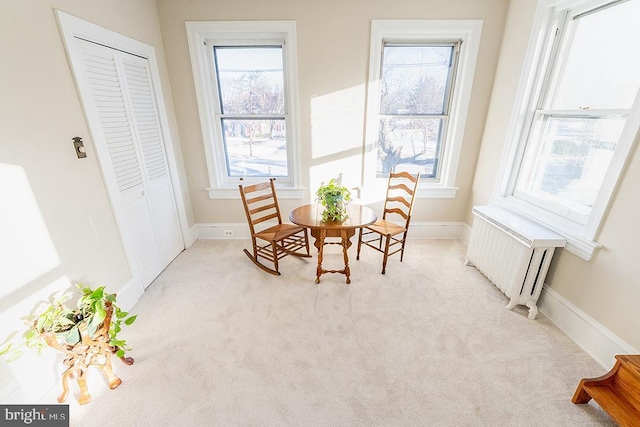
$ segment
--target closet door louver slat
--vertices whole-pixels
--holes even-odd
[[[134,142],[129,120],[125,111],[125,101],[121,90],[114,56],[107,51],[104,56],[84,51],[82,57],[85,67],[90,88],[94,97],[96,109],[102,125],[106,145],[112,164],[120,193],[143,189],[143,179],[136,153],[136,146]]]
[[[137,133],[141,148],[148,179],[152,182],[159,179],[167,178],[167,167],[162,138],[159,132],[160,124],[156,109],[152,91],[148,65],[148,61],[128,55],[123,61],[125,77],[133,113],[135,120]]]

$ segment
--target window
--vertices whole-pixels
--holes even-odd
[[[286,108],[284,94],[284,73],[282,51],[282,46],[227,46],[213,45],[213,53],[214,69],[218,91],[216,107],[216,118],[221,129],[226,165],[226,176],[231,177],[288,177],[287,156]]]
[[[384,43],[382,50],[382,65],[379,135],[377,143],[377,176],[387,177],[391,169],[404,170],[414,173],[420,172],[424,178],[439,178],[439,161],[441,157],[449,119],[450,101],[456,68],[459,41],[434,44],[412,44]]]
[[[209,192],[211,198],[238,198],[237,184],[261,181],[275,176],[283,188],[279,192],[283,198],[302,196],[303,190],[295,188],[297,171],[296,143],[297,135],[295,117],[296,80],[295,61],[295,22],[187,22],[191,54],[211,185]]]
[[[482,25],[482,21],[389,21],[373,20],[372,27],[367,134],[366,174],[370,185],[382,188],[391,169],[422,173],[418,196],[453,198],[456,192],[455,179]]]
[[[518,143],[512,163],[515,167],[507,170],[508,180],[503,192],[512,208],[522,211],[567,237],[569,241],[568,249],[586,259],[590,258],[598,244],[592,242],[638,128],[638,91],[640,87],[640,30],[633,17],[640,16],[640,1],[610,1],[606,2],[580,2],[572,8],[547,12],[546,35],[533,47],[541,53],[532,60],[532,67],[524,68],[540,70],[528,76],[531,96],[523,102],[527,112],[517,125],[520,135],[514,135]]]

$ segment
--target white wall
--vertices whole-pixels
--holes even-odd
[[[0,4],[0,232],[0,346],[10,332],[24,329],[22,317],[28,315],[38,301],[47,298],[53,290],[65,288],[74,283],[96,286],[105,285],[110,292],[119,292],[131,281],[131,275],[115,223],[60,33],[54,9],[60,10],[154,46],[158,55],[162,82],[175,149],[181,156],[177,132],[156,6],[153,0],[128,1],[70,0],[3,0]],[[6,394],[12,394],[11,401],[32,401],[55,376],[52,361],[42,363],[27,356],[14,364],[0,363],[0,401],[7,402]],[[76,158],[71,137],[83,137],[88,155],[85,160]],[[191,224],[193,220],[187,193],[185,199]]]

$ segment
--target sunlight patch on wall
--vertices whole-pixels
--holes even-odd
[[[311,102],[311,116],[312,158],[316,159],[332,155],[355,148],[361,149],[363,137],[365,93],[364,84],[320,96],[312,97]]]
[[[312,162],[310,170],[311,197],[315,198],[315,191],[321,183],[337,177],[342,173],[342,185],[346,186],[351,189],[360,185],[362,165],[362,149],[364,117],[365,89],[364,85],[358,85],[346,89],[311,98],[311,128],[312,144],[311,148]],[[357,197],[357,192],[353,191],[353,197]]]
[[[0,348],[10,342],[23,353],[20,357],[9,363],[0,358],[0,401],[8,403],[38,402],[56,382],[62,367],[58,353],[52,349],[44,349],[41,356],[36,351],[19,345],[24,343],[23,335],[26,330],[29,317],[36,312],[41,303],[49,301],[51,297],[58,293],[74,289],[68,277],[62,276],[20,302],[12,306],[0,314]]]
[[[61,263],[49,234],[23,167],[0,163],[0,261],[2,265],[0,269],[0,299],[56,267]]]

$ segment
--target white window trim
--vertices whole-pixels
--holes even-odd
[[[458,189],[455,184],[468,110],[483,24],[483,20],[372,20],[371,35],[365,150],[365,191],[374,191],[386,188],[387,178],[376,178],[376,158],[377,154],[376,143],[378,135],[380,100],[381,57],[383,42],[390,39],[397,42],[407,41],[462,40],[459,54],[457,74],[451,106],[451,112],[447,138],[441,163],[441,176],[439,182],[422,181],[419,185],[417,198],[455,198]]]
[[[567,239],[566,249],[588,262],[602,245],[595,240],[623,169],[627,161],[640,127],[640,95],[636,97],[623,132],[587,222],[584,226],[514,197],[513,192],[518,169],[524,148],[522,135],[529,120],[529,115],[539,94],[538,88],[540,73],[545,72],[546,50],[550,35],[558,17],[565,10],[580,7],[589,7],[606,2],[602,0],[538,0],[537,6],[521,77],[507,134],[505,146],[493,193],[489,201],[536,222],[554,231]]]
[[[297,103],[298,94],[297,83],[297,66],[296,21],[195,21],[186,23],[186,27],[203,138],[209,181],[208,195],[212,199],[239,199],[238,183],[225,182],[225,161],[217,147],[221,146],[215,121],[216,92],[213,79],[213,65],[209,59],[211,46],[205,46],[206,40],[215,39],[240,40],[272,39],[277,38],[286,40],[284,46],[286,74],[289,81],[286,92],[289,120],[288,138],[292,141],[287,147],[289,169],[291,173],[291,182],[279,184],[278,195],[280,199],[303,199],[306,189],[298,186],[300,169],[298,153],[299,129],[297,117],[298,108]]]

